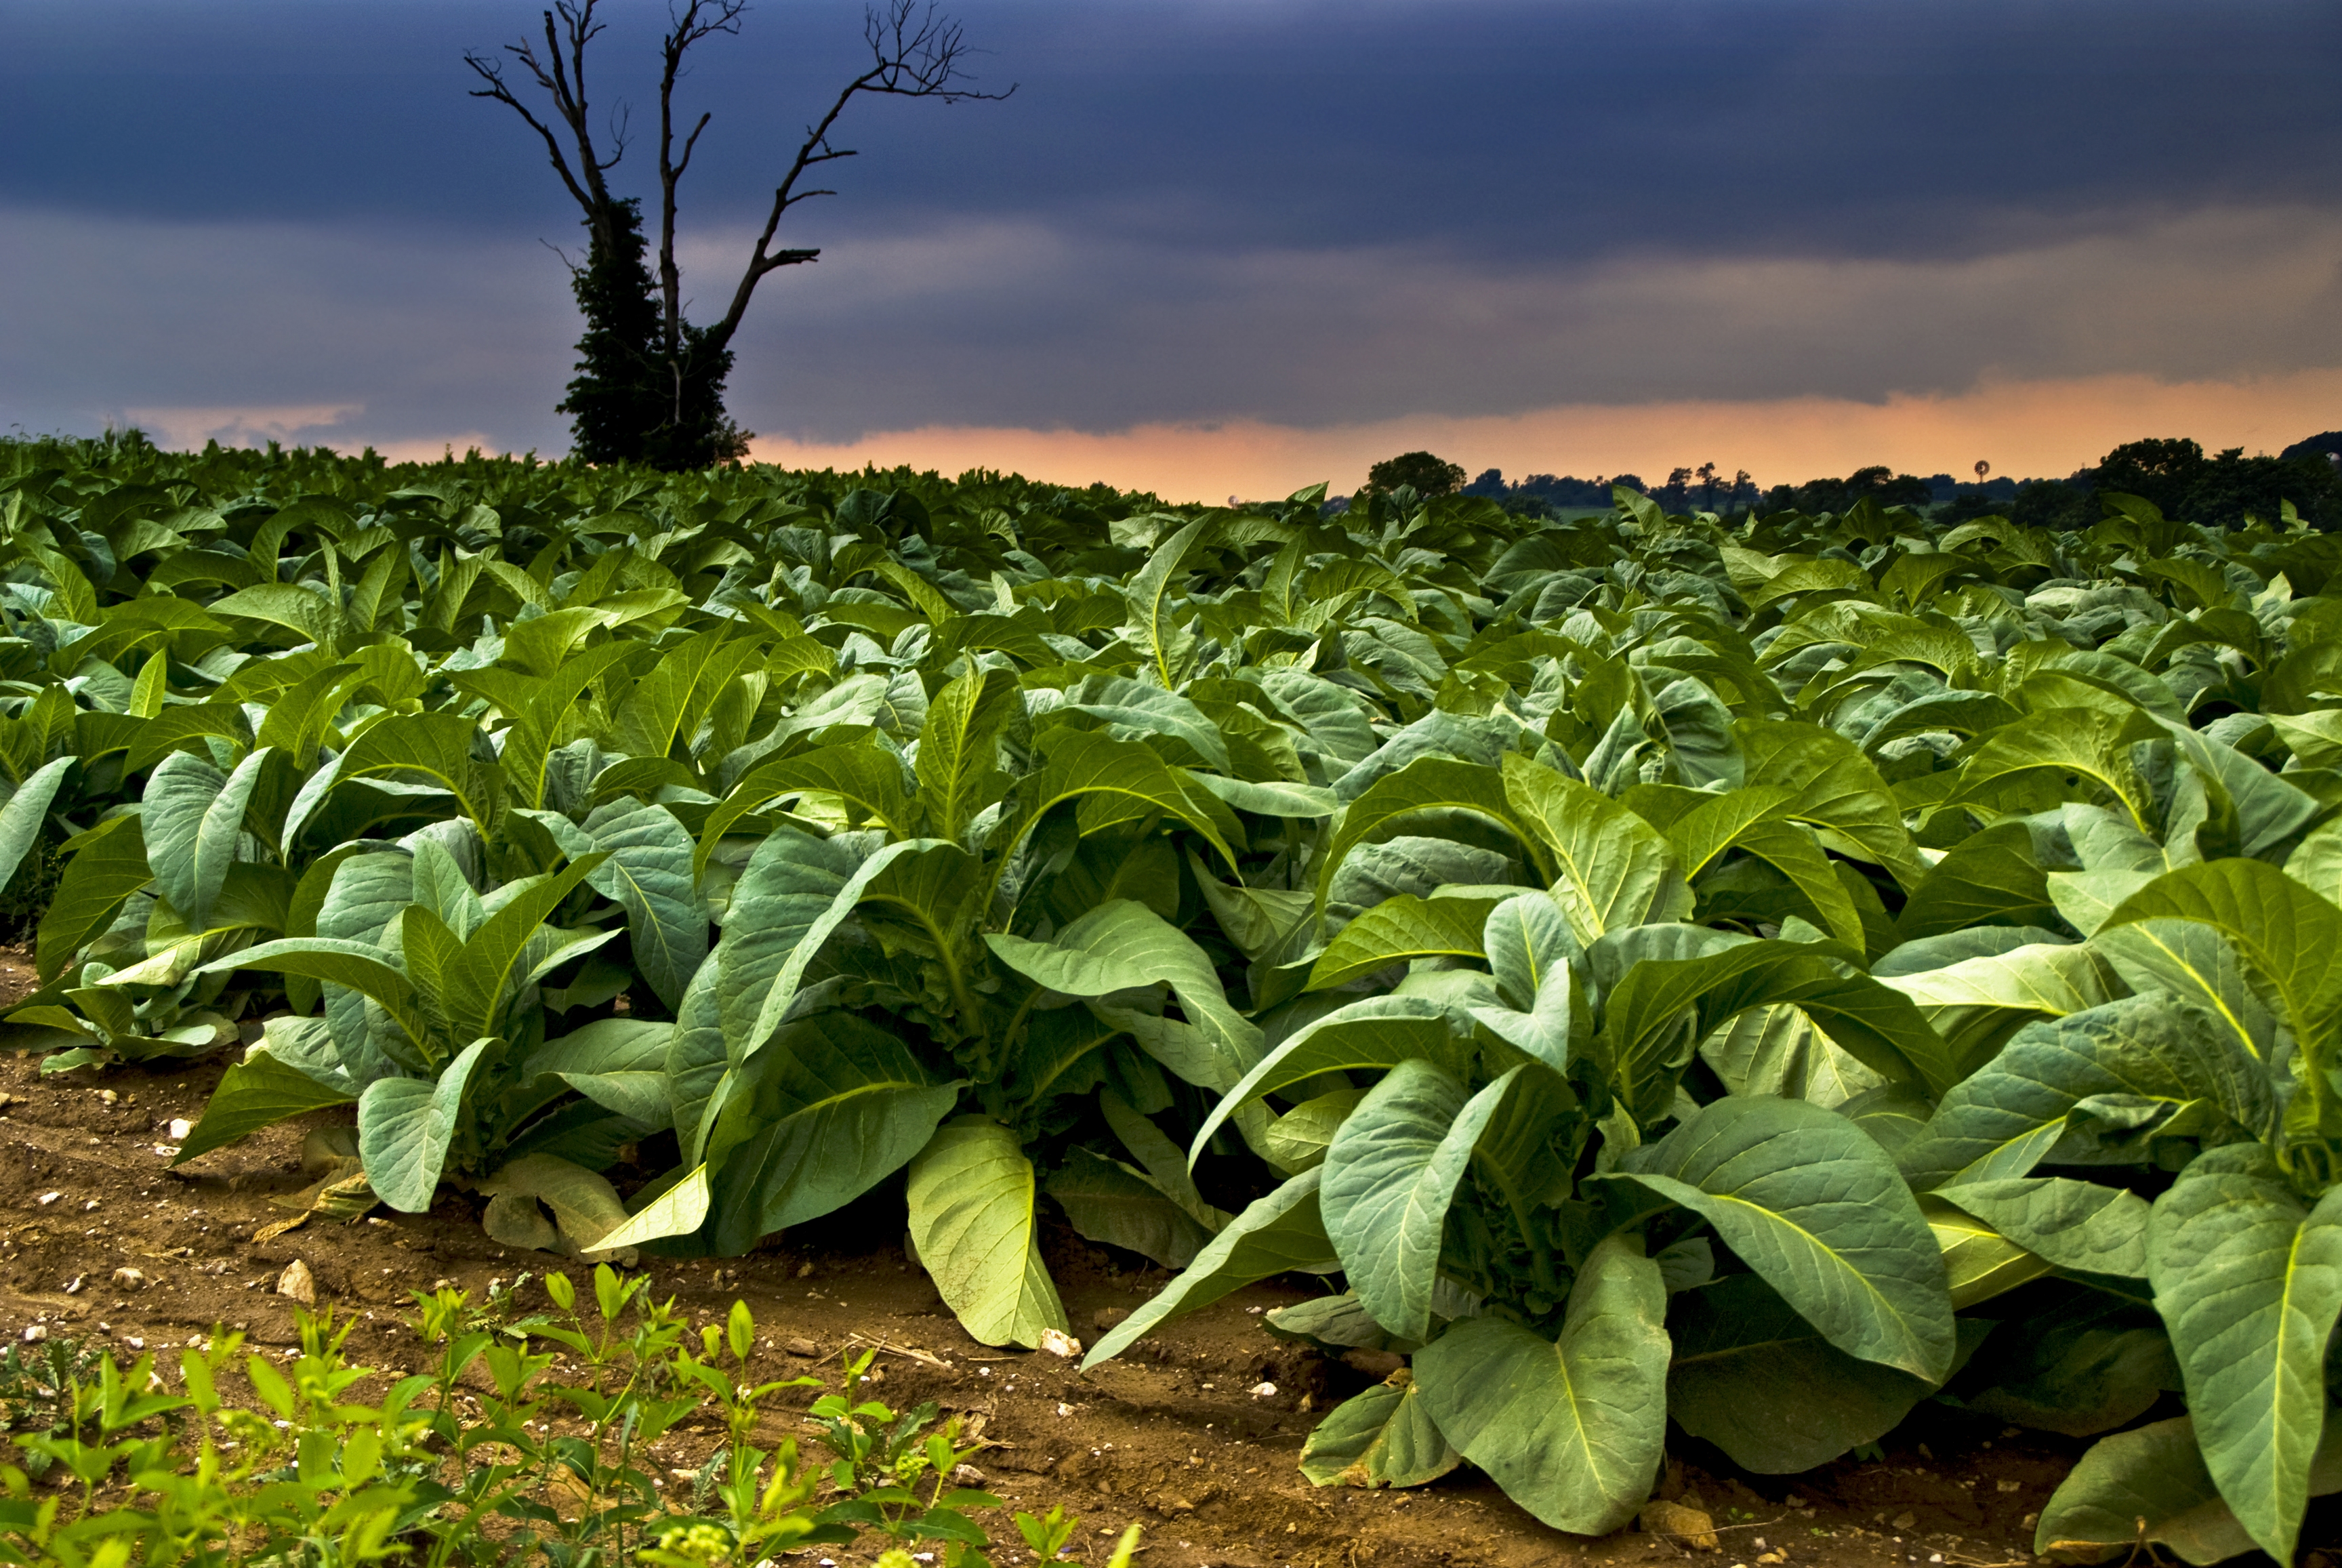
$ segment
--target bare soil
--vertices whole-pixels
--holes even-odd
[[[1271,1282],[1237,1293],[1086,1375],[1055,1355],[989,1349],[970,1341],[903,1251],[900,1196],[876,1196],[740,1259],[644,1263],[696,1322],[716,1323],[736,1296],[753,1309],[773,1375],[829,1371],[850,1344],[883,1344],[877,1396],[902,1409],[929,1399],[985,1423],[986,1483],[1017,1507],[1077,1513],[1096,1554],[1131,1521],[1145,1526],[1148,1568],[1412,1568],[1418,1564],[1632,1564],[1688,1558],[1721,1567],[1897,1563],[2006,1568],[2031,1563],[2031,1521],[2084,1445],[1927,1408],[1887,1442],[1884,1463],[1841,1462],[1794,1478],[1743,1474],[1706,1445],[1685,1440],[1671,1458],[1660,1493],[1704,1507],[1719,1529],[1716,1554],[1633,1530],[1594,1541],[1542,1526],[1469,1468],[1426,1488],[1399,1493],[1312,1487],[1295,1468],[1304,1437],[1319,1413],[1372,1382],[1373,1373],[1273,1338],[1258,1323],[1262,1311],[1316,1293],[1306,1281]],[[407,1293],[447,1282],[475,1293],[563,1260],[499,1248],[479,1229],[477,1198],[446,1193],[428,1215],[375,1214],[350,1225],[319,1220],[257,1246],[252,1233],[287,1215],[269,1200],[300,1190],[299,1149],[307,1127],[350,1119],[345,1109],[281,1125],[173,1169],[169,1123],[196,1117],[225,1064],[39,1076],[35,1057],[0,1058],[0,1331],[12,1341],[34,1325],[128,1354],[183,1343],[226,1323],[263,1347],[296,1344],[295,1304],[275,1288],[295,1258],[314,1273],[319,1303],[355,1320],[351,1359],[401,1373],[425,1364]],[[1057,1232],[1046,1247],[1077,1333],[1087,1340],[1146,1299],[1167,1276]],[[0,953],[0,1003],[29,987],[25,964]],[[2311,1518],[2312,1545],[2342,1539],[2330,1499]],[[804,1562],[866,1563],[875,1548],[814,1550]],[[114,1283],[123,1267],[145,1275],[143,1289]],[[1016,1539],[1005,1517],[988,1524],[996,1541]]]

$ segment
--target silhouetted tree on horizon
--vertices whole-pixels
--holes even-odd
[[[573,288],[586,322],[576,375],[557,411],[571,415],[575,455],[590,462],[637,461],[667,469],[696,468],[744,455],[749,437],[725,411],[725,385],[735,359],[731,345],[758,283],[776,270],[816,260],[818,249],[774,248],[774,238],[790,207],[836,191],[797,187],[816,166],[856,155],[828,139],[851,100],[863,94],[956,101],[1003,99],[1012,94],[976,92],[963,68],[968,51],[959,25],[917,0],[890,0],[865,14],[871,65],[845,85],[806,135],[774,192],[771,208],[720,320],[703,325],[686,322],[676,244],[676,189],[713,112],[704,112],[678,142],[673,96],[688,50],[716,34],[738,35],[747,0],[684,0],[662,41],[658,145],[659,226],[656,277],[651,269],[640,198],[615,195],[606,176],[624,157],[627,137],[624,108],[610,119],[606,156],[593,135],[586,83],[586,49],[606,25],[596,18],[597,0],[562,0],[543,14],[543,48],[525,38],[503,49],[550,101],[559,131],[525,104],[505,75],[505,61],[467,51],[465,63],[487,85],[471,95],[505,104],[538,134],[565,187],[580,207],[588,240],[584,265],[572,265]]]

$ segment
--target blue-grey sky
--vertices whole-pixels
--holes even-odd
[[[1005,104],[859,101],[837,138],[864,155],[833,168],[840,196],[797,210],[783,237],[824,257],[765,282],[740,342],[735,413],[766,436],[818,445],[935,425],[1075,433],[1239,425],[1301,431],[1517,420],[1542,410],[1955,398],[2037,384],[2293,386],[2306,433],[2342,425],[2342,406],[2314,407],[2342,370],[2342,15],[2330,0],[964,0],[982,86],[1018,88]],[[485,0],[0,4],[0,425],[79,430],[133,416],[176,434],[282,432],[345,445],[470,440],[555,452],[575,320],[555,245],[575,246],[575,219],[531,134],[503,106],[470,99],[462,55],[521,35],[535,9]],[[716,115],[685,188],[686,291],[711,309],[728,294],[779,165],[861,53],[858,4],[765,0],[738,37],[704,44],[681,98]],[[590,85],[599,106],[631,102],[636,142],[615,182],[651,194],[657,2],[607,0]],[[1512,471],[1556,466],[1517,430]]]

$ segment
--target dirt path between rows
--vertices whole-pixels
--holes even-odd
[[[1304,1281],[1274,1282],[1239,1292],[1087,1375],[1050,1354],[989,1350],[970,1341],[903,1253],[900,1196],[875,1198],[738,1260],[645,1264],[698,1323],[716,1323],[736,1295],[750,1304],[773,1375],[829,1371],[848,1343],[882,1342],[880,1397],[903,1409],[927,1399],[983,1420],[988,1485],[1020,1508],[1062,1503],[1100,1546],[1133,1520],[1146,1526],[1147,1568],[1409,1568],[1417,1564],[1631,1564],[1689,1559],[1723,1568],[1893,1563],[2004,1568],[2032,1563],[2030,1523],[2082,1445],[1929,1408],[1889,1442],[1883,1463],[1840,1463],[1793,1478],[1739,1475],[1712,1450],[1691,1443],[1670,1461],[1662,1493],[1705,1507],[1721,1530],[1715,1555],[1636,1532],[1590,1541],[1543,1527],[1470,1471],[1409,1493],[1312,1487],[1295,1469],[1303,1437],[1319,1413],[1369,1383],[1371,1374],[1272,1337],[1258,1323],[1263,1310],[1315,1293]],[[18,1341],[30,1327],[132,1353],[177,1344],[228,1323],[265,1347],[296,1343],[294,1303],[275,1291],[285,1266],[299,1258],[315,1275],[319,1301],[355,1319],[350,1358],[402,1373],[423,1364],[407,1293],[447,1281],[475,1293],[562,1260],[500,1249],[479,1229],[476,1198],[447,1193],[429,1214],[319,1222],[255,1246],[252,1232],[285,1215],[269,1199],[299,1190],[298,1152],[306,1126],[350,1119],[345,1110],[277,1127],[171,1170],[169,1123],[197,1116],[224,1064],[39,1077],[35,1058],[0,1058],[0,1333]],[[1077,1333],[1091,1339],[1167,1277],[1056,1232],[1046,1249]],[[868,1550],[816,1549],[801,1562],[868,1563]],[[2322,1509],[2307,1539],[2342,1536]],[[119,1268],[143,1273],[144,1289],[113,1283]],[[986,1522],[996,1541],[1016,1539],[1006,1518]],[[791,1342],[810,1342],[817,1359],[789,1354]]]

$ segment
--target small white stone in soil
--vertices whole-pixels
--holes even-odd
[[[174,1118],[166,1124],[165,1133],[172,1141],[183,1143],[191,1135],[195,1128],[194,1123],[187,1118]]]
[[[53,1191],[39,1195],[36,1200],[37,1204],[44,1206],[49,1205],[64,1196],[62,1192]]]
[[[304,1261],[296,1259],[288,1265],[280,1277],[275,1287],[276,1293],[307,1304],[315,1304],[315,1288],[313,1273]]]
[[[1257,1399],[1275,1397],[1278,1392],[1276,1386],[1273,1383],[1265,1381],[1255,1385],[1250,1391],[1251,1397]]]

